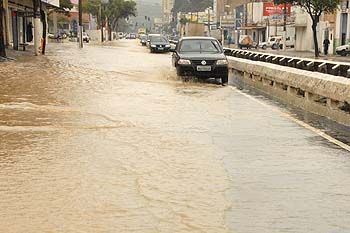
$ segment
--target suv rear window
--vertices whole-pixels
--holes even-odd
[[[155,43],[160,42],[167,43],[168,42],[167,38],[160,36],[153,36],[150,38],[151,42],[157,42]]]
[[[198,40],[193,39],[189,40],[186,40],[182,41],[180,49],[180,52],[187,53],[220,53],[222,52],[221,48],[219,44],[216,40]]]

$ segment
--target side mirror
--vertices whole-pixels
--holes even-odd
[[[150,42],[149,38],[147,41],[148,42]]]

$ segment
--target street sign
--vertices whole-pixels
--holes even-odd
[[[264,2],[263,5],[263,16],[283,15],[284,13],[284,4],[275,5],[273,2]],[[286,4],[286,11],[287,15],[290,15],[291,11],[291,4]]]

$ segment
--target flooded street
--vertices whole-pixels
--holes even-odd
[[[275,109],[280,107],[259,96],[251,97],[232,87],[223,87],[209,83],[187,82],[179,80],[170,65],[171,54],[151,54],[135,41],[122,41],[113,46],[99,46],[89,45],[80,51],[75,44],[50,44],[47,56],[37,57],[24,57],[15,62],[0,63],[0,232],[159,232],[262,233],[285,232],[306,233],[350,233],[350,152],[340,148],[294,122]]]

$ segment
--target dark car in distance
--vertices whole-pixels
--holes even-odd
[[[151,52],[151,53],[158,52],[169,52],[171,47],[171,46],[168,40],[165,36],[160,35],[158,36],[153,36],[149,37],[149,48]]]
[[[209,37],[186,37],[181,39],[173,52],[172,61],[174,67],[176,68],[178,76],[195,76],[199,78],[210,78],[221,79],[222,85],[227,84],[228,80],[228,62],[221,45],[217,39]]]
[[[141,46],[146,46],[147,44],[147,35],[141,35],[140,38],[140,43],[143,45]]]

